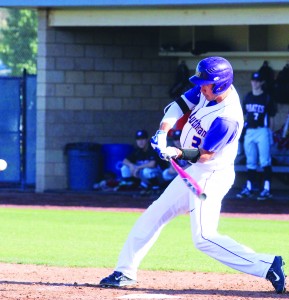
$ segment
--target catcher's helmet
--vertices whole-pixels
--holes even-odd
[[[233,81],[233,70],[231,64],[225,59],[221,57],[209,57],[200,61],[197,66],[195,75],[188,79],[193,83],[200,86],[203,85],[214,84],[213,91],[214,94],[217,95],[221,94],[229,88]]]

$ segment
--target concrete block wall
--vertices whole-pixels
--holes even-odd
[[[64,153],[65,145],[69,143],[90,142],[103,144],[110,143],[134,143],[135,130],[145,128],[152,134],[157,129],[163,113],[163,109],[170,101],[168,91],[174,82],[177,63],[177,58],[162,58],[158,56],[158,49],[159,45],[157,28],[50,28],[47,23],[47,15],[45,10],[40,10],[39,15],[39,38],[37,92],[37,118],[38,122],[37,137],[37,145],[36,190],[40,192],[52,189],[67,189],[67,158]]]

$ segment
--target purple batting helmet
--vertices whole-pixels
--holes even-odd
[[[214,94],[217,95],[221,94],[229,88],[233,81],[233,70],[231,64],[225,59],[221,57],[209,57],[200,61],[197,66],[195,75],[190,78],[189,80],[196,85],[203,85],[214,84],[213,91]]]

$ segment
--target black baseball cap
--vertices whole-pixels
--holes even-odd
[[[183,131],[179,130],[175,130],[172,135],[173,140],[179,140],[181,135],[181,132]]]
[[[253,74],[252,72],[251,79],[251,80],[260,81],[258,82],[264,81],[263,76],[258,72],[254,72]]]
[[[147,139],[148,137],[148,132],[145,130],[138,130],[135,135],[135,139]]]

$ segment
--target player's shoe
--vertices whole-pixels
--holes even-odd
[[[135,183],[132,181],[121,181],[118,186],[114,188],[114,191],[126,191],[131,190],[135,187]]]
[[[259,197],[258,195],[257,200],[266,200],[272,198],[272,195],[269,190],[265,189],[259,194]]]
[[[115,271],[110,275],[102,279],[99,284],[102,287],[122,287],[130,285],[136,284],[136,281],[125,276],[122,272]]]
[[[266,279],[270,281],[275,289],[276,293],[280,294],[285,292],[286,290],[285,285],[286,287],[286,274],[285,276],[283,265],[284,267],[285,263],[282,258],[281,256],[275,256],[275,258],[266,276]]]
[[[240,192],[241,193],[236,194],[236,197],[241,199],[246,198],[252,198],[254,194],[253,192],[246,187]]]

